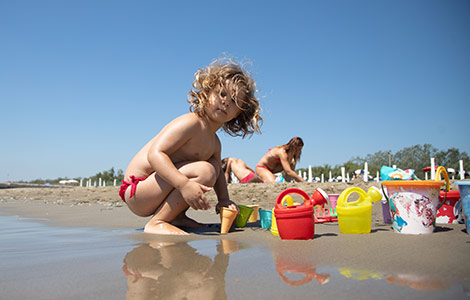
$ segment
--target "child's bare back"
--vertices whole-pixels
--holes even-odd
[[[168,153],[170,159],[175,165],[179,163],[193,161],[207,161],[213,156],[216,151],[220,152],[220,142],[215,134],[206,134],[198,125],[191,129],[181,128],[187,125],[200,123],[202,121],[193,113],[188,113],[175,119],[168,124],[153,138],[141,149],[131,161],[125,173],[124,181],[130,180],[129,176],[133,175],[137,177],[147,177],[156,171],[149,162],[149,152],[157,150],[177,138],[171,134],[183,130],[192,130],[192,136],[186,141],[182,141],[182,145],[172,153]]]

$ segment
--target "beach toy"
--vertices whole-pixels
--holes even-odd
[[[380,172],[382,181],[397,180],[416,180],[418,179],[414,173],[414,169],[403,170],[386,166],[382,166]]]
[[[222,207],[220,211],[221,225],[221,233],[228,233],[231,227],[237,216],[238,212],[237,210],[224,207]]]
[[[460,197],[460,193],[457,189],[457,191],[448,191],[446,195],[446,191],[440,191],[439,199],[444,203],[438,210],[437,214],[436,223],[443,224],[458,224],[462,220],[461,205]]]
[[[271,226],[270,230],[273,235],[278,236],[279,236],[279,232],[278,230],[276,217],[274,211],[274,207],[271,212],[272,219]]]
[[[272,211],[270,210],[266,210],[260,209],[259,212],[261,227],[261,228],[265,228],[269,229],[271,228],[272,220]]]
[[[248,207],[253,208],[253,209],[250,216],[248,220],[249,223],[257,222],[258,219],[259,205],[247,205]]]
[[[367,193],[359,187],[351,187],[344,190],[340,195],[337,201],[336,209],[338,216],[338,222],[341,233],[352,234],[361,234],[370,233],[372,220],[372,203],[382,199],[380,192],[376,187],[370,187]],[[347,202],[348,197],[354,193],[357,193],[359,197],[357,201]]]
[[[387,200],[383,201],[382,202],[382,207],[383,219],[385,224],[392,224],[392,221],[390,212],[390,208],[389,204]]]
[[[294,239],[313,239],[314,235],[314,220],[313,216],[314,214],[313,207],[316,205],[321,205],[325,203],[325,198],[322,196],[318,196],[319,191],[316,196],[318,202],[314,199],[312,199],[302,190],[295,188],[289,188],[280,193],[277,198],[274,210],[274,215],[276,219],[277,227],[281,239],[293,240]],[[304,202],[302,205],[282,206],[282,201],[288,194],[295,194],[299,195],[303,198]]]
[[[279,236],[279,233],[277,225],[276,217],[274,211],[274,209],[272,209],[271,214],[272,219],[271,226],[271,233],[276,236]],[[287,195],[283,197],[281,203],[282,206],[293,206],[300,205],[300,203],[294,202],[293,198],[289,195]]]
[[[336,210],[334,209],[329,209],[324,207],[324,205],[330,201],[329,197],[321,188],[317,188],[311,198],[315,200],[316,205],[314,209],[314,219],[315,223],[335,222],[337,221],[337,217]],[[336,207],[336,203],[335,201],[335,205]]]
[[[337,200],[339,196],[339,194],[329,194],[328,196],[331,208],[336,208],[337,202]]]
[[[337,222],[338,221],[336,209],[330,208],[326,208],[318,206],[314,208],[315,213],[314,215],[314,219],[315,223],[335,222]]]
[[[467,233],[468,234],[470,235],[470,182],[458,182],[454,183],[457,184],[459,188],[460,195],[462,208],[463,215]]]
[[[237,227],[245,227],[251,214],[254,208],[243,205],[238,205],[240,212],[237,217],[236,222]]]
[[[282,199],[281,204],[281,205],[285,206],[289,206],[300,205],[300,203],[295,202],[295,204],[293,198],[289,195],[287,195]]]
[[[317,188],[314,192],[312,196],[312,198],[314,205],[315,206],[319,205],[323,207],[323,206],[329,202],[329,198],[328,194],[321,189],[322,188]]]
[[[383,219],[385,224],[392,224],[391,214],[390,212],[390,208],[388,200],[387,193],[383,185],[382,184],[382,189],[384,197],[382,199],[382,207]]]
[[[403,181],[399,180],[391,181],[384,181],[383,185],[387,187],[388,191],[390,209],[392,220],[392,227],[395,232],[406,234],[428,234],[434,232],[437,211],[443,201],[439,199],[440,188],[445,183],[439,180],[441,173],[444,175],[448,190],[449,186],[448,176],[444,167],[440,166],[436,171],[436,180],[412,181]]]

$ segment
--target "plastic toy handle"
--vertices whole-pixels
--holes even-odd
[[[385,198],[386,202],[383,203],[386,203],[390,201],[388,196],[387,194],[388,190],[386,191],[383,185],[383,183],[381,183],[381,187],[382,193]]]
[[[292,197],[291,197],[288,195],[286,195],[286,197],[285,195],[281,201],[281,205],[284,206],[284,202],[285,204],[286,202],[287,206],[293,206],[294,204]]]
[[[440,203],[438,203],[438,210],[445,202],[447,197],[447,193],[450,189],[450,187],[449,178],[447,173],[445,167],[441,166],[439,166],[436,171],[435,177],[435,181],[440,181],[440,177],[441,173],[443,173],[446,184],[445,195]]]
[[[337,207],[339,203],[339,205],[345,207],[349,205],[354,205],[356,206],[365,201],[368,196],[365,191],[360,188],[356,187],[351,187],[346,189],[340,194],[340,195],[337,201]],[[356,201],[352,202],[347,202],[347,198],[354,192],[358,193],[360,198]]]
[[[435,177],[435,181],[440,181],[440,177],[441,173],[443,174],[445,179],[446,185],[446,191],[448,191],[450,190],[450,186],[448,174],[447,173],[445,167],[441,166],[439,166],[436,171]]]
[[[276,208],[282,208],[282,204],[281,203],[284,197],[290,194],[298,194],[304,198],[304,203],[307,205],[311,205],[311,200],[307,193],[300,189],[296,188],[290,188],[281,192],[278,196],[276,200]]]

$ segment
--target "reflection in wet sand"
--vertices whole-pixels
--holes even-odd
[[[444,290],[448,289],[450,285],[447,283],[430,278],[429,277],[410,274],[398,274],[392,275],[386,278],[387,282],[401,286],[408,286],[413,289],[420,290],[425,290],[429,291],[436,290]]]
[[[409,266],[404,270],[390,263],[390,270],[381,265],[379,271],[368,261],[364,266],[353,257],[350,265],[335,265],[335,260],[318,259],[316,241],[283,241],[273,238],[270,243],[246,238],[242,234],[229,236],[239,240],[229,240],[228,236],[215,238],[210,235],[191,237],[158,237],[125,230],[107,231],[91,228],[64,228],[48,226],[16,217],[0,216],[0,268],[3,276],[0,281],[0,299],[89,299],[91,294],[98,299],[122,299],[125,294],[128,299],[216,298],[221,299],[301,299],[308,297],[327,299],[381,299],[385,298],[404,299],[470,299],[470,276],[457,270],[455,274],[448,270],[431,272],[426,268],[420,269],[420,264]]]
[[[122,269],[127,278],[128,286],[127,299],[226,299],[225,284],[225,275],[229,261],[229,254],[236,251],[240,248],[238,242],[227,240],[217,241],[216,249],[217,253],[213,260],[209,257],[200,253],[186,242],[171,243],[167,242],[157,242],[141,245],[126,254]]]
[[[306,259],[302,259],[302,255],[300,255],[291,247],[284,243],[278,243],[273,249],[273,256],[276,266],[276,270],[281,279],[290,286],[300,286],[310,282],[314,279],[321,285],[328,283],[332,275],[324,273],[317,273],[316,265],[312,262]]]
[[[351,268],[338,268],[340,274],[347,278],[358,280],[379,279],[383,279],[384,276],[382,274],[368,270],[357,269]]]
[[[291,286],[298,286],[303,285],[315,279],[316,279],[318,283],[322,285],[327,283],[332,275],[324,273],[317,273],[315,266],[307,264],[301,264],[283,259],[278,259],[276,262],[276,269],[278,273],[282,280]],[[302,278],[294,280],[288,275],[290,273],[301,274]]]
[[[400,286],[407,286],[413,289],[430,291],[437,290],[445,290],[449,288],[450,284],[441,280],[437,280],[428,276],[422,275],[399,273],[401,274],[383,274],[375,272],[368,270],[362,270],[351,268],[338,268],[340,274],[347,278],[355,279],[356,280],[385,279],[389,283]]]
[[[127,278],[127,299],[236,299],[242,297],[255,298],[264,297],[268,293],[271,298],[281,294],[296,297],[314,292],[327,298],[339,294],[349,295],[354,293],[364,299],[374,299],[383,292],[395,293],[412,297],[422,295],[423,291],[431,291],[430,298],[437,299],[451,295],[468,295],[468,288],[463,284],[415,273],[380,272],[361,268],[317,266],[318,261],[312,258],[314,254],[297,249],[288,243],[276,243],[267,248],[250,245],[227,239],[211,239],[196,241],[171,241],[147,242],[135,248],[125,255],[122,269]],[[252,272],[245,273],[249,268]],[[410,287],[403,290],[403,286]]]

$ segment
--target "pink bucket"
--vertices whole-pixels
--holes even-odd
[[[330,203],[331,208],[336,208],[337,200],[339,196],[339,194],[329,194],[328,196]]]

